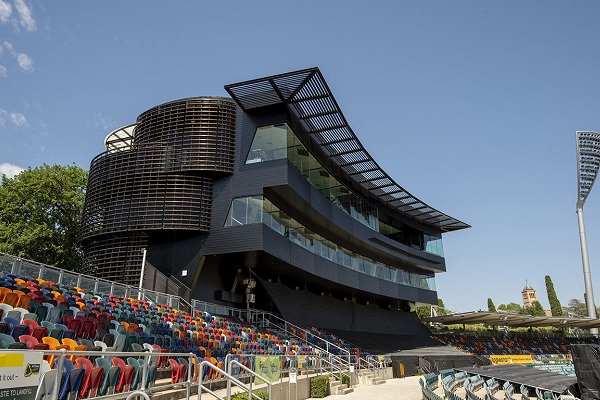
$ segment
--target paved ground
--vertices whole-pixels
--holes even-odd
[[[374,385],[359,385],[354,388],[354,392],[344,395],[330,395],[325,399],[354,400],[362,399],[381,400],[421,400],[422,396],[418,380],[420,376],[412,376],[412,377],[392,379],[388,379],[385,384],[373,386]]]

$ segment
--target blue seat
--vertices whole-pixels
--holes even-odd
[[[12,330],[11,335],[15,340],[15,341],[19,341],[19,337],[22,335],[27,335],[29,332],[29,326],[25,325],[22,325],[18,324],[20,325],[15,325]]]
[[[76,400],[79,392],[83,383],[85,375],[85,369],[79,368],[75,368],[69,372],[69,376],[67,389],[65,390],[64,397],[59,397],[59,400]]]
[[[3,322],[8,325],[8,329],[6,333],[8,334],[12,334],[12,332],[15,326],[20,325],[20,321],[18,319],[10,317],[4,317]]]

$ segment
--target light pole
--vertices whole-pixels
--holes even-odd
[[[580,238],[582,257],[588,316],[592,318],[597,318],[596,313],[588,254],[583,213],[583,207],[596,178],[600,167],[600,133],[585,131],[576,131],[578,178],[578,193],[577,210]],[[594,335],[598,334],[598,328],[593,328],[589,331]]]

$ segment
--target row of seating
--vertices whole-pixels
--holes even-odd
[[[485,356],[497,354],[530,354],[534,355],[551,354],[560,354],[565,355],[569,354],[569,346],[573,344],[600,344],[600,339],[594,337],[580,338],[576,337],[554,336],[531,336],[510,334],[498,335],[487,335],[459,333],[445,333],[432,336],[439,342],[476,355]]]
[[[442,380],[443,396],[447,400],[515,400],[516,385],[511,382],[507,381],[501,385],[494,377],[486,380],[477,375],[468,376],[466,372],[458,372],[445,370]],[[552,391],[543,391],[538,388],[530,388],[521,384],[519,387],[519,394],[522,400],[557,400],[557,396]],[[457,394],[457,389],[464,386],[466,399]],[[435,380],[431,378],[422,381],[424,385],[433,391],[432,387],[425,383],[428,381],[435,385]],[[423,399],[431,400],[431,395],[426,395],[425,390],[423,394]],[[535,396],[530,398],[530,391],[535,392]],[[483,398],[479,393],[483,389]],[[496,394],[502,392],[502,397]]]
[[[51,365],[44,360],[45,367],[42,367],[40,383],[35,399],[51,398],[53,391],[58,390],[58,399],[62,400],[93,397],[136,390],[141,387],[145,361],[131,357],[127,358],[127,362],[118,357],[112,357],[112,361],[103,357],[97,357],[94,364],[88,359],[84,357],[77,357],[74,362],[69,358],[62,358],[62,374],[59,388],[54,387],[55,380],[58,370],[55,365],[60,361],[56,357]],[[153,387],[156,381],[157,369],[156,365],[146,365],[145,370],[146,388]]]

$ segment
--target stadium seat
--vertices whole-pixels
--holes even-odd
[[[85,374],[85,370],[80,368],[75,368],[70,371],[65,389],[59,395],[59,400],[76,400],[79,392],[81,388]]]
[[[34,337],[29,335],[21,335],[19,338],[19,342],[23,343],[26,345],[26,349],[30,350],[34,348],[34,346],[38,344],[38,340]]]
[[[128,366],[132,366],[134,367],[133,376],[131,381],[131,385],[130,389],[132,390],[136,390],[138,386],[140,378],[141,373],[140,370],[140,365],[137,359],[133,357],[128,357],[127,360],[127,364]]]
[[[174,384],[179,382],[180,378],[179,374],[180,370],[179,365],[177,361],[169,357],[168,362],[169,366],[171,370],[171,383]]]
[[[16,340],[14,341],[18,341],[19,337],[22,335],[27,335],[29,332],[29,327],[26,325],[19,325],[21,324],[14,326],[11,335]]]
[[[45,372],[41,375],[41,379],[36,393],[35,400],[49,400],[52,398],[54,390],[59,390],[59,388],[56,388],[54,384],[56,379],[57,371],[56,369],[52,369]]]
[[[27,333],[31,334],[35,328],[36,328],[39,326],[35,320],[27,319],[23,319],[21,323],[23,325],[27,325],[29,328],[29,332]]]
[[[14,339],[12,336],[6,334],[0,333],[0,349],[8,349],[8,346],[16,341]]]
[[[114,357],[111,361],[112,365],[118,367],[119,367],[119,377],[116,386],[115,390],[118,394],[119,393],[123,391],[124,384],[125,370],[127,366],[126,364],[122,359],[118,357]]]

